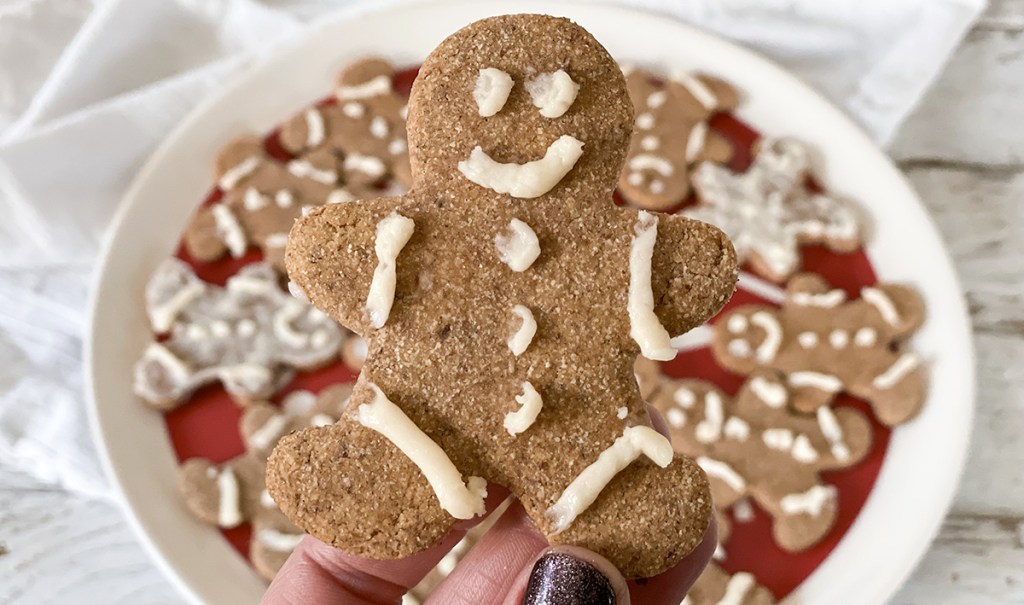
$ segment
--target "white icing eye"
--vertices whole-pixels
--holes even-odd
[[[513,86],[513,80],[506,72],[492,67],[480,69],[473,95],[477,104],[480,117],[490,117],[498,113],[503,107]]]
[[[540,110],[540,114],[547,118],[556,118],[562,116],[574,102],[580,88],[564,70],[560,69],[557,71],[540,74],[526,82],[526,88],[534,105]]]

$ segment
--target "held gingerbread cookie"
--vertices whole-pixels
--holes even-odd
[[[343,186],[337,159],[328,152],[316,152],[283,165],[267,154],[261,140],[254,136],[244,136],[230,143],[221,151],[216,161],[217,184],[223,193],[221,200],[198,211],[186,230],[184,238],[186,248],[192,257],[203,262],[213,262],[228,253],[239,258],[253,245],[261,249],[266,259],[276,267],[283,269],[283,258],[288,232],[295,220],[314,207],[327,203],[340,203],[371,195],[365,188]]]
[[[787,287],[787,297],[781,309],[761,306],[744,306],[730,311],[716,322],[711,345],[716,358],[726,369],[745,374],[758,367],[774,368],[787,374],[789,386],[795,390],[793,406],[801,412],[812,412],[829,403],[838,392],[845,391],[868,402],[879,420],[890,427],[909,421],[919,412],[925,398],[926,380],[920,357],[904,349],[904,343],[920,326],[924,317],[924,301],[911,289],[902,285],[883,284],[862,288],[859,298],[848,300],[845,291],[831,288],[818,275],[802,274],[792,278]]]
[[[705,478],[693,462],[672,453],[669,442],[652,429],[632,371],[636,354],[667,360],[675,355],[668,338],[701,324],[728,300],[737,277],[735,257],[727,238],[716,228],[697,221],[618,208],[610,200],[628,145],[633,115],[621,70],[589,33],[565,19],[518,14],[479,21],[447,38],[427,59],[413,87],[409,110],[410,151],[415,183],[408,195],[317,209],[294,227],[286,258],[290,276],[317,306],[368,340],[368,355],[347,412],[327,431],[289,435],[275,449],[268,467],[268,485],[288,516],[318,538],[360,556],[400,559],[434,545],[457,520],[483,514],[487,481],[509,487],[551,542],[583,545],[608,557],[629,577],[652,576],[670,567],[699,543],[709,523],[711,505]]]
[[[788,551],[801,551],[818,542],[831,529],[837,513],[835,488],[821,483],[819,472],[850,467],[864,458],[870,446],[871,431],[868,419],[861,413],[853,409],[820,407],[816,415],[802,415],[790,409],[793,393],[777,372],[761,369],[751,375],[734,399],[711,384],[700,380],[667,381],[659,389],[652,402],[666,418],[675,449],[695,458],[708,475],[716,507],[725,510],[749,494],[773,519],[773,536],[780,547]]]
[[[251,561],[262,577],[271,580],[304,534],[282,514],[265,488],[264,479],[266,465],[265,456],[283,434],[306,426],[321,427],[334,423],[346,405],[351,389],[347,384],[326,389],[318,397],[307,391],[297,391],[287,396],[280,408],[267,403],[258,403],[247,409],[240,422],[242,434],[247,446],[247,452],[222,464],[216,464],[206,459],[192,458],[183,463],[178,472],[178,486],[187,508],[201,521],[222,528],[232,528],[246,522],[252,523],[253,530],[249,553]]]
[[[390,63],[381,58],[367,58],[349,65],[340,75],[335,93],[336,104],[308,108],[290,119],[282,126],[280,138],[283,147],[292,154],[302,156],[321,150],[334,154],[341,158],[345,182],[358,186],[382,184],[386,178],[392,177],[407,188],[411,183],[405,121],[406,99],[392,88],[394,69]]]
[[[682,203],[690,192],[690,167],[700,162],[726,163],[732,156],[732,147],[728,140],[708,128],[708,121],[715,113],[734,109],[738,102],[738,95],[735,89],[724,81],[704,75],[681,72],[666,80],[640,69],[626,68],[626,80],[631,100],[637,112],[634,132],[626,162],[619,181],[619,190],[625,200],[638,207],[650,210],[664,211]]]
[[[225,287],[214,286],[199,279],[186,263],[174,258],[162,262],[145,289],[147,310],[153,332],[168,337],[150,342],[134,369],[134,390],[147,404],[159,409],[172,409],[185,402],[190,394],[201,386],[219,381],[235,400],[243,404],[270,397],[288,380],[294,371],[315,369],[335,359],[344,339],[343,330],[322,312],[293,297],[279,286],[277,273],[266,263],[251,264],[229,279]]]
[[[749,262],[757,272],[775,281],[784,281],[800,268],[800,247],[809,244],[822,244],[837,252],[852,252],[861,246],[861,227],[857,209],[848,201],[834,196],[810,191],[805,182],[810,170],[809,151],[803,144],[790,138],[761,140],[753,165],[745,173],[737,174],[724,167],[709,163],[702,163],[690,178],[701,204],[683,213],[687,216],[709,222],[723,229],[732,240],[741,263]]]

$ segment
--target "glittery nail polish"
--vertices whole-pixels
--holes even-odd
[[[553,552],[545,555],[537,561],[531,573],[522,605],[614,605],[616,600],[613,588],[608,578],[593,565],[583,560],[564,553]]]

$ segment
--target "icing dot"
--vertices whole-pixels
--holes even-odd
[[[854,341],[857,346],[864,347],[869,347],[874,345],[877,341],[877,332],[872,328],[869,327],[859,328],[854,337]]]
[[[677,408],[671,408],[666,413],[666,419],[672,428],[682,428],[685,424],[687,415]]]
[[[238,334],[243,337],[250,337],[255,334],[257,326],[255,322],[251,319],[246,318],[239,321],[236,328]]]
[[[750,357],[752,350],[749,342],[743,339],[739,339],[734,339],[728,343],[727,348],[729,353],[737,357]]]
[[[838,329],[831,332],[829,339],[831,345],[837,349],[841,349],[846,347],[849,341],[849,333],[844,330]]]
[[[643,182],[644,179],[642,173],[634,171],[629,173],[627,177],[627,182],[631,185],[636,186],[640,186]]]
[[[660,146],[660,141],[658,137],[653,135],[646,135],[641,140],[640,145],[643,150],[650,151],[656,150]]]
[[[651,129],[654,125],[654,118],[652,114],[648,113],[642,113],[636,117],[636,126],[638,129],[647,130]]]
[[[361,103],[355,102],[350,102],[343,105],[342,110],[345,115],[354,119],[362,117],[365,113],[365,107]]]
[[[205,340],[209,335],[205,328],[203,326],[196,324],[191,324],[186,326],[185,333],[186,338],[197,340]]]
[[[617,408],[616,414],[617,418],[621,419],[625,419],[627,417],[628,413],[628,409],[624,406]]]
[[[674,394],[674,400],[677,405],[684,408],[691,408],[694,404],[696,400],[694,392],[685,388],[678,388]]]
[[[728,331],[735,334],[740,333],[746,330],[748,326],[748,321],[746,317],[742,315],[734,315],[727,321],[727,327]]]
[[[211,323],[210,326],[210,331],[214,337],[219,338],[227,337],[230,333],[230,325],[225,321],[219,320]]]
[[[812,348],[818,344],[818,338],[817,334],[813,332],[807,331],[799,334],[797,338],[799,343],[801,347],[806,348]]]
[[[657,108],[663,105],[667,98],[667,93],[664,91],[657,91],[650,94],[647,99],[647,105],[652,108]]]
[[[295,201],[294,195],[288,189],[283,189],[276,192],[275,197],[275,202],[279,207],[284,208],[292,206]]]
[[[370,133],[376,138],[382,139],[387,137],[390,131],[390,128],[386,120],[381,115],[373,118],[370,124]]]
[[[649,184],[649,188],[652,193],[657,194],[663,193],[665,189],[665,184],[663,180],[659,179],[655,179]]]
[[[406,151],[407,145],[405,141],[401,139],[394,139],[389,143],[388,148],[388,152],[393,155],[397,155],[401,154]]]

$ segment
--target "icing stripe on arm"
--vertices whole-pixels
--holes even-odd
[[[649,426],[633,426],[625,429],[620,437],[609,447],[600,454],[597,460],[584,469],[569,485],[554,504],[545,512],[545,516],[553,523],[553,533],[558,534],[570,526],[573,521],[593,503],[604,488],[617,474],[642,455],[646,456],[663,469],[673,460],[673,450],[669,440]]]
[[[640,210],[631,246],[629,263],[630,277],[628,296],[628,310],[630,322],[630,335],[639,346],[644,357],[651,360],[666,361],[673,359],[678,351],[672,346],[670,336],[654,312],[654,298],[651,284],[652,258],[657,235],[658,216]]]
[[[373,275],[366,303],[366,308],[372,328],[380,328],[385,325],[393,304],[396,285],[396,277],[397,257],[411,237],[414,230],[414,221],[395,212],[378,222],[376,231],[375,250],[378,263]]]
[[[375,395],[373,401],[360,405],[355,416],[360,424],[381,434],[397,447],[417,466],[433,489],[442,508],[457,519],[470,519],[485,512],[484,499],[487,493],[485,480],[479,477],[470,477],[467,483],[463,483],[462,475],[441,447],[426,434],[395,404],[374,384],[368,383]]]

